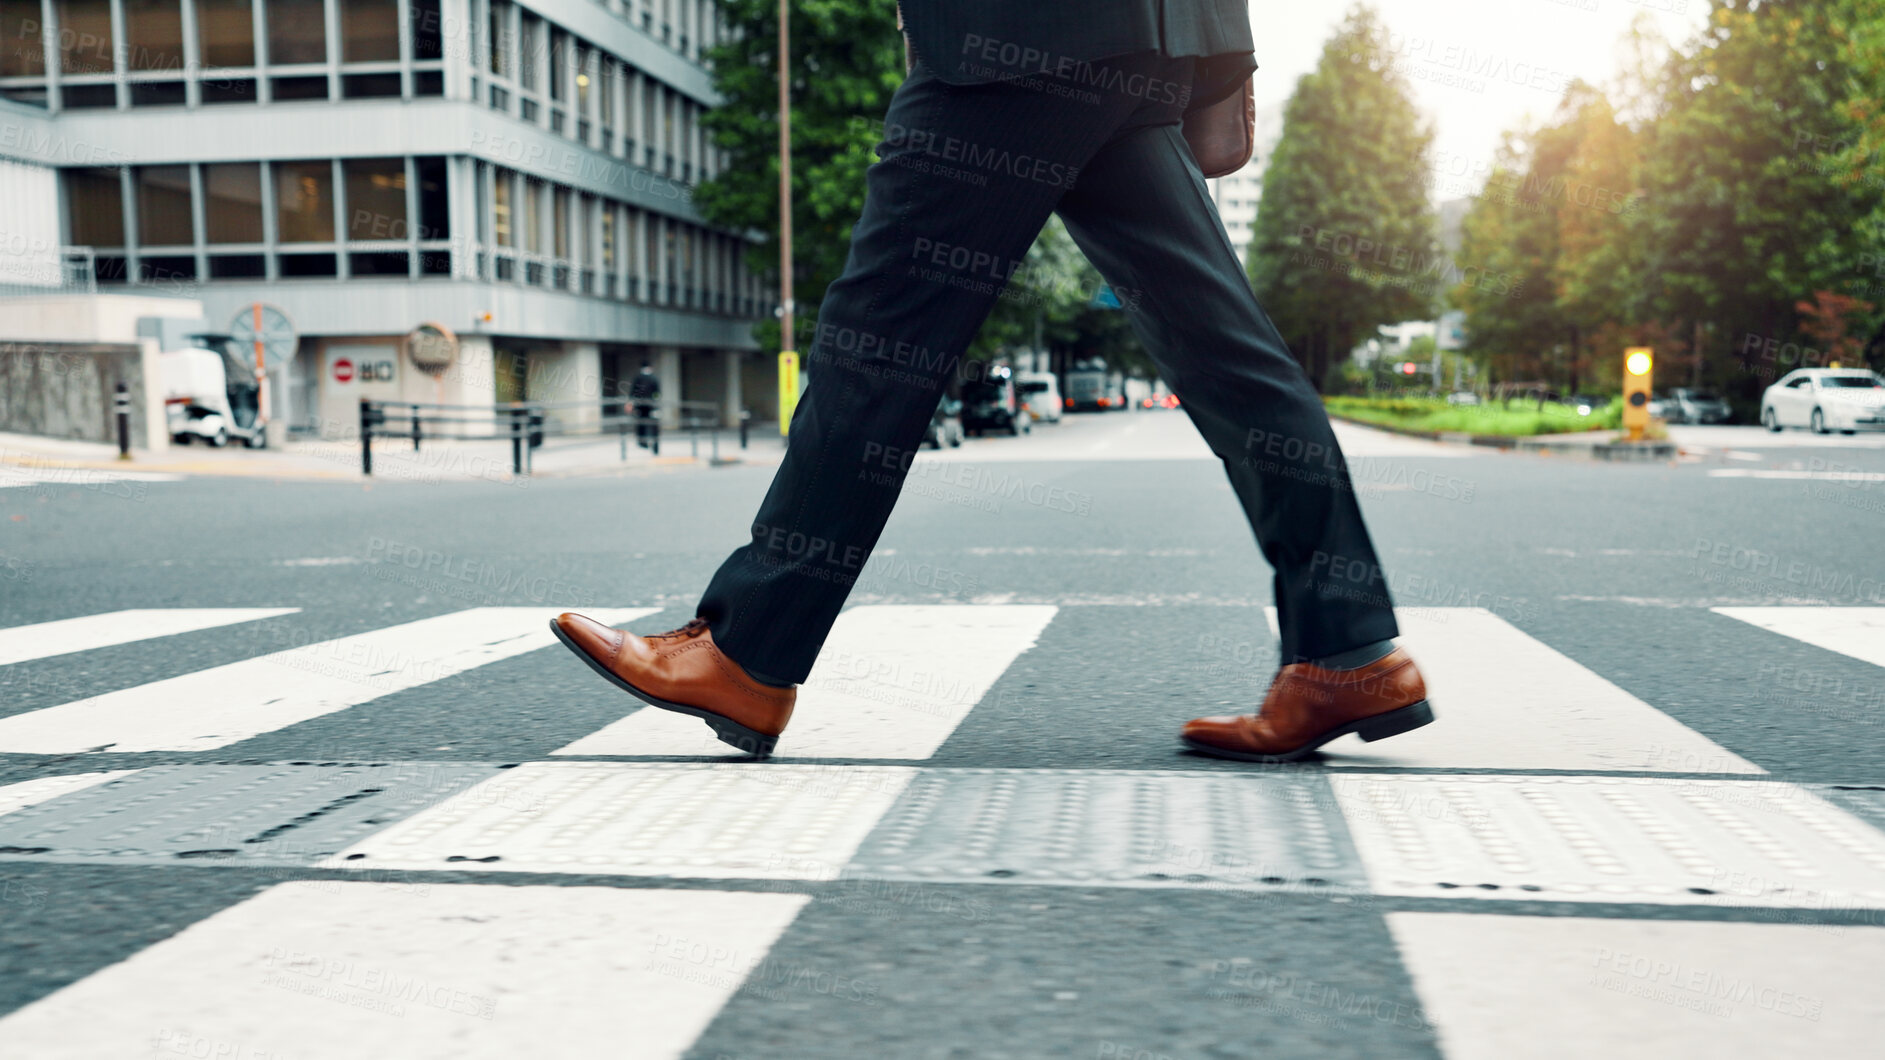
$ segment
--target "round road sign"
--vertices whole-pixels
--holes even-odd
[[[240,355],[247,361],[252,361],[255,342],[259,336],[262,343],[263,360],[265,371],[273,372],[285,366],[294,356],[298,337],[292,324],[281,309],[264,303],[252,303],[241,308],[232,317],[230,332],[240,347]]]
[[[345,357],[334,360],[332,369],[335,380],[340,383],[350,383],[354,378],[354,363]]]

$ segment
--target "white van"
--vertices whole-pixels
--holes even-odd
[[[1062,419],[1063,403],[1056,376],[1050,372],[1018,372],[1015,376],[1015,384],[1018,395],[1034,420],[1056,424]]]

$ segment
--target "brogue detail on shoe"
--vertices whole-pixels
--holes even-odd
[[[797,688],[779,688],[758,683],[718,649],[706,620],[697,617],[675,630],[642,636],[611,629],[580,614],[564,613],[554,621],[560,636],[608,678],[651,705],[703,717],[727,742],[736,742],[722,722],[731,722],[736,735],[740,729],[756,735],[769,752],[771,740],[783,732],[795,705]]]
[[[1399,648],[1371,664],[1351,670],[1332,670],[1305,663],[1285,666],[1277,673],[1258,713],[1251,715],[1204,717],[1187,723],[1180,734],[1184,742],[1196,749],[1223,756],[1260,760],[1287,760],[1304,755],[1337,736],[1356,731],[1366,739],[1382,738],[1430,722],[1425,683],[1411,657]],[[1372,725],[1369,720],[1406,711],[1413,712]]]

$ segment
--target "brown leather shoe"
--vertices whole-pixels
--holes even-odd
[[[1308,664],[1292,664],[1282,668],[1273,682],[1257,715],[1197,718],[1184,725],[1180,739],[1194,749],[1222,757],[1261,762],[1296,761],[1334,739],[1351,732],[1370,742],[1413,730],[1434,721],[1424,682],[1411,657],[1399,647],[1378,661],[1352,670],[1331,670]]]
[[[716,647],[706,620],[696,617],[677,630],[651,636],[634,636],[575,613],[562,613],[550,623],[555,635],[602,677],[651,706],[703,718],[721,740],[755,756],[770,756],[791,715],[796,701],[796,688],[778,688],[755,681]]]

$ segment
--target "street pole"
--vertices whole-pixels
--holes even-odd
[[[791,168],[791,136],[789,78],[789,0],[779,0],[779,44],[777,77],[778,82],[781,236],[780,268],[781,286],[781,368],[783,376],[788,362],[796,369],[794,294],[793,289],[793,246]],[[786,385],[781,387],[780,429],[782,436],[787,433],[792,409],[797,397],[797,377],[793,371],[788,394]]]

